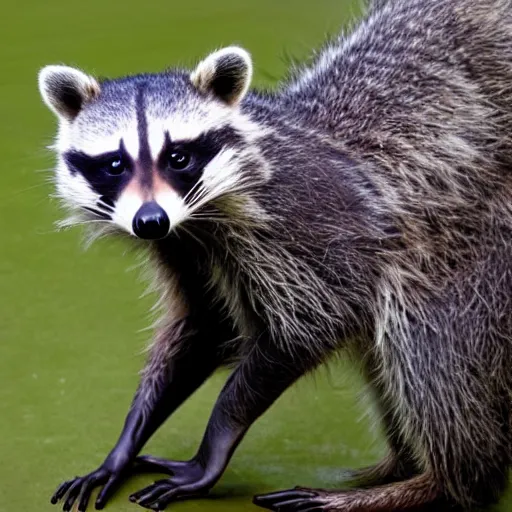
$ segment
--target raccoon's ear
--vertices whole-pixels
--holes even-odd
[[[41,95],[47,106],[59,117],[71,121],[76,117],[85,104],[98,96],[100,92],[100,87],[97,81],[92,77],[77,69],[65,66],[55,65],[51,65],[43,68],[39,73],[38,82]]]
[[[217,51],[211,54],[201,61],[191,75],[191,80],[194,85],[200,92],[205,94],[210,93],[228,105],[236,105],[243,99],[250,85],[252,77],[252,60],[250,54],[245,50],[239,47],[231,46]]]

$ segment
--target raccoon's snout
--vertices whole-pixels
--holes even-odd
[[[151,201],[143,204],[134,216],[133,223],[133,230],[136,236],[143,239],[152,239],[154,240],[164,238],[169,233],[170,223],[169,219],[165,211],[155,202]]]

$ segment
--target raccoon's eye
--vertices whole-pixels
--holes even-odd
[[[183,150],[175,151],[169,154],[168,161],[168,165],[171,169],[180,171],[187,169],[190,165],[192,160],[192,156],[187,152]]]
[[[105,168],[106,172],[111,175],[116,176],[120,175],[126,170],[126,166],[122,159],[118,157],[113,157],[110,161],[106,163]]]

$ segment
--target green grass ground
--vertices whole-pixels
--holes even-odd
[[[52,189],[47,180],[53,157],[44,149],[54,135],[55,121],[39,100],[36,84],[37,69],[48,63],[67,63],[107,77],[132,72],[159,70],[174,64],[189,64],[216,47],[235,42],[250,48],[255,60],[257,84],[270,85],[285,72],[284,55],[303,56],[328,33],[333,33],[359,10],[346,0],[269,0],[247,1],[211,0],[123,2],[60,0],[41,1],[28,0],[3,6],[0,21],[0,283],[0,512],[19,510],[52,511],[49,498],[56,485],[64,479],[90,471],[100,464],[116,439],[136,385],[149,332],[140,332],[148,323],[147,311],[152,298],[138,299],[144,287],[136,271],[126,271],[135,261],[120,242],[102,241],[86,253],[80,249],[80,232],[54,233],[52,222],[59,218],[58,206],[47,198]],[[360,385],[353,371],[343,365],[306,380],[288,392],[250,432],[210,500],[175,504],[173,510],[258,510],[250,504],[252,494],[296,485],[335,486],[340,479],[340,468],[364,465],[378,459],[384,452],[383,441],[375,440],[368,420],[359,420],[364,410],[356,396]],[[153,438],[144,452],[172,458],[188,458],[194,453],[216,395],[226,375],[220,374],[200,390]],[[152,476],[136,477],[122,488],[106,510],[138,511],[127,499],[129,493],[151,482]],[[512,499],[507,500],[500,510],[512,510]]]

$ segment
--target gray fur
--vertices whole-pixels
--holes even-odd
[[[292,353],[306,346],[313,368],[338,350],[349,349],[360,356],[382,414],[396,461],[382,466],[413,465],[421,477],[390,491],[362,491],[356,496],[325,493],[326,510],[359,510],[357,504],[395,503],[399,510],[408,500],[443,495],[468,508],[497,500],[505,487],[511,459],[512,221],[512,5],[509,0],[394,0],[374,3],[370,13],[352,33],[326,45],[312,66],[299,70],[273,94],[249,92],[232,116],[224,117],[220,126],[233,128],[240,137],[225,144],[232,152],[224,167],[234,166],[231,181],[214,185],[200,184],[190,195],[197,208],[174,229],[180,236],[150,246],[162,273],[175,276],[193,263],[180,261],[180,247],[195,247],[198,280],[202,278],[239,334],[230,350],[242,360],[257,347],[261,332]],[[133,116],[129,106],[138,86],[143,88],[150,117],[165,118],[178,113],[204,119],[217,100],[200,94],[182,71],[104,82],[99,100],[89,105],[76,121],[86,131],[109,131],[122,116]],[[183,319],[185,303],[193,310],[196,295],[184,288],[178,291],[180,308],[166,307],[166,329]],[[173,359],[174,350],[158,339],[148,368],[165,367],[165,358]],[[186,343],[186,333],[173,338],[172,343]]]

